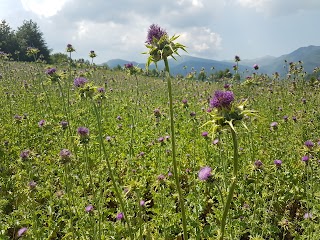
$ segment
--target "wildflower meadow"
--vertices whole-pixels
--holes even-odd
[[[147,67],[164,60],[165,65],[164,74],[158,77],[151,77],[146,70],[128,63],[117,71],[93,64],[98,53],[92,50],[87,54],[92,60],[88,63],[76,63],[72,58],[77,45],[66,44],[66,51],[69,57],[69,62],[54,66],[38,61],[30,63],[9,60],[3,52],[0,56],[0,140],[0,239],[181,239],[218,239],[241,240],[302,239],[315,240],[320,239],[319,221],[320,201],[320,97],[318,80],[309,81],[304,72],[293,63],[286,76],[259,74],[258,63],[253,66],[248,76],[238,79],[196,80],[171,76],[168,58],[179,58],[180,53],[187,51],[187,46],[178,43],[178,36],[169,37],[167,31],[156,25],[150,25],[146,40]],[[35,49],[29,53],[37,59],[37,53]],[[242,60],[235,56],[235,64]]]

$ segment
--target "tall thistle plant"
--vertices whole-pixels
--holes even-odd
[[[165,69],[167,77],[167,82],[169,102],[170,120],[170,125],[172,140],[172,160],[175,182],[178,191],[179,199],[181,210],[183,230],[183,235],[184,239],[188,239],[187,230],[186,217],[183,196],[180,184],[178,169],[178,163],[176,159],[176,153],[175,134],[174,125],[172,91],[172,87],[170,75],[170,70],[168,62],[168,58],[171,57],[175,59],[174,54],[179,56],[178,51],[180,49],[186,52],[185,46],[179,43],[173,42],[180,36],[175,36],[175,35],[170,38],[166,31],[157,25],[153,24],[149,27],[147,37],[146,46],[149,51],[143,54],[149,54],[146,65],[147,70],[152,62],[157,66],[157,62],[163,60],[165,65]]]
[[[216,91],[213,97],[210,101],[210,106],[213,110],[209,113],[211,116],[211,120],[204,124],[205,125],[211,124],[211,131],[213,134],[217,132],[226,128],[230,130],[232,136],[233,144],[233,170],[231,183],[229,187],[227,198],[225,204],[221,221],[220,231],[220,235],[219,239],[221,240],[224,238],[226,222],[231,203],[233,196],[234,191],[236,187],[238,175],[239,164],[238,141],[237,134],[235,128],[235,124],[242,123],[245,128],[247,128],[243,120],[245,116],[257,116],[256,111],[252,110],[246,110],[245,108],[246,100],[241,102],[237,105],[234,101],[234,95],[232,91]]]

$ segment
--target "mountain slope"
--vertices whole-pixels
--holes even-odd
[[[307,73],[311,73],[315,67],[320,66],[320,46],[312,46],[302,47],[288,54],[277,57],[268,56],[255,59],[246,59],[239,62],[239,72],[244,72],[247,70],[251,72],[253,64],[259,64],[259,73],[272,74],[277,72],[281,75],[285,75],[287,73],[285,60],[288,62],[295,62],[302,61],[304,68]],[[172,75],[180,74],[185,75],[192,71],[200,72],[203,67],[207,73],[216,72],[228,68],[232,72],[233,66],[236,62],[232,61],[220,61],[195,57],[187,55],[176,56],[177,62],[173,59],[169,59],[170,71]],[[113,59],[105,63],[112,68],[118,65],[123,66],[130,61],[119,59]],[[163,71],[164,67],[163,61],[158,62],[158,69]],[[138,65],[142,68],[146,67],[144,63],[131,62],[135,65]],[[149,69],[154,69],[155,65],[151,65]]]

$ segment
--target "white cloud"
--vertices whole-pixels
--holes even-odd
[[[320,9],[320,1],[318,0],[302,0],[304,1],[298,0],[238,0],[235,2],[243,7],[249,8],[253,8],[258,12],[262,12],[266,14],[267,15],[289,15],[301,12],[301,11],[310,10]]]
[[[182,44],[186,45],[187,49],[190,54],[194,54],[199,55],[199,54],[209,56],[216,55],[216,52],[221,49],[222,38],[219,34],[214,32],[210,29],[205,27],[192,27],[194,28],[185,29],[188,31],[183,32],[180,34],[180,38],[178,39]]]
[[[26,11],[28,11],[32,12],[41,17],[49,17],[53,16],[59,12],[62,8],[69,0],[55,0],[54,2],[51,0],[21,0],[21,3],[23,7]]]

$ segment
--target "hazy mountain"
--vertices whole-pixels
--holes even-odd
[[[254,64],[259,64],[259,73],[273,74],[275,71],[282,75],[286,75],[285,60],[288,62],[295,62],[302,61],[306,72],[311,73],[315,67],[320,66],[320,46],[312,46],[302,47],[288,54],[283,55],[279,57],[267,56],[255,59],[244,59],[239,62],[239,72],[244,72],[247,70],[251,73]],[[188,55],[183,55],[180,57],[176,56],[177,62],[173,59],[169,59],[170,71],[172,75],[180,74],[185,75],[192,71],[200,72],[203,67],[207,73],[214,72],[228,68],[232,73],[233,71],[234,60],[230,60],[220,61],[195,57]],[[120,59],[112,59],[105,63],[112,68],[118,65],[123,66],[127,63],[131,62],[135,65],[139,65],[141,68],[145,68],[145,63],[140,63]],[[164,67],[163,61],[158,62],[158,69],[163,71]],[[151,64],[150,69],[156,68]]]

